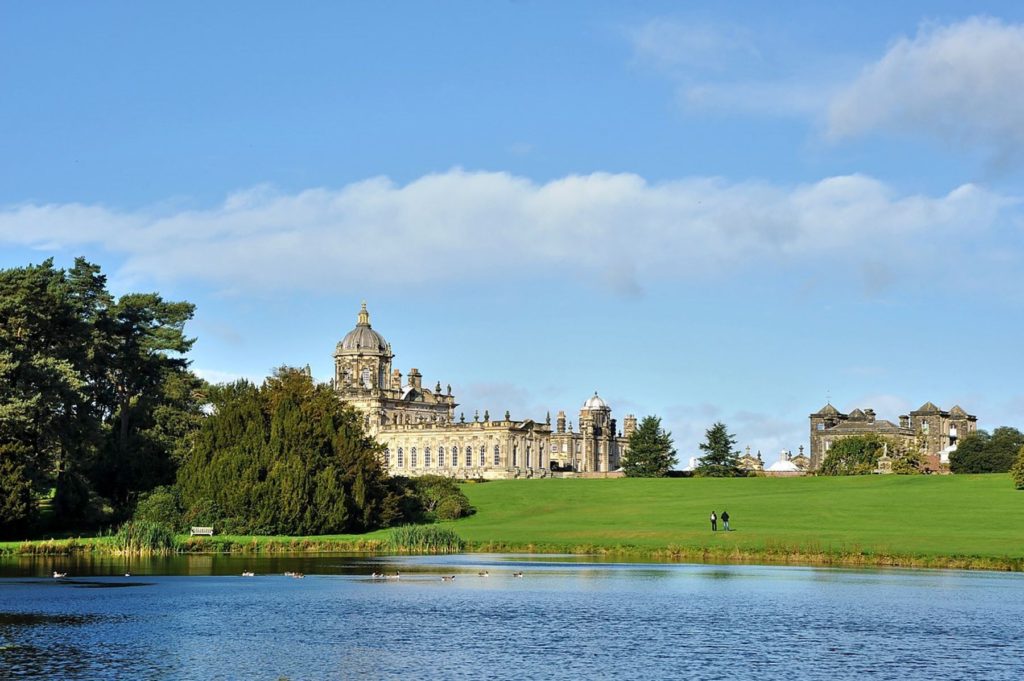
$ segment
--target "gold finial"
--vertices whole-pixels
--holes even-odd
[[[369,318],[369,314],[366,307],[366,303],[364,300],[361,305],[361,309],[358,315],[358,325],[362,325],[369,326],[370,324]]]

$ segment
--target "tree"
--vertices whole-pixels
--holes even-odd
[[[13,538],[23,533],[33,521],[35,510],[32,484],[26,473],[26,467],[22,462],[27,449],[17,444],[0,444],[0,508],[0,539]]]
[[[876,434],[868,434],[841,438],[834,441],[823,460],[818,472],[819,475],[862,475],[871,474],[877,467],[879,459],[885,451],[885,439]]]
[[[699,462],[694,474],[700,477],[736,477],[746,475],[739,465],[740,452],[735,450],[736,440],[734,436],[729,433],[725,424],[717,421],[706,432],[705,441],[698,446],[704,453]]]
[[[342,404],[328,385],[316,385],[303,370],[281,367],[259,388],[244,381],[209,389],[213,411],[190,438],[188,450],[178,473],[178,485],[186,517],[203,519],[203,524],[217,524],[219,532],[301,535],[364,531],[382,526],[395,516],[388,511],[396,505],[380,455],[380,447],[363,431],[362,420],[352,408]]]
[[[1014,464],[1010,472],[1011,477],[1017,490],[1024,490],[1024,446],[1021,446]]]
[[[665,477],[677,462],[671,434],[662,429],[660,417],[646,416],[641,421],[638,427],[629,435],[628,450],[622,465],[627,477]]]
[[[183,336],[183,326],[192,315],[192,304],[167,302],[155,294],[129,294],[116,301],[106,289],[106,279],[98,267],[79,257],[68,271],[55,268],[51,259],[37,265],[0,271],[0,446],[20,450],[20,475],[30,481],[35,496],[53,491],[56,529],[73,527],[111,502],[116,513],[125,516],[139,493],[174,480],[173,451],[180,433],[194,426],[201,402],[195,395],[199,382],[188,370],[185,355],[193,342]]]
[[[991,435],[982,429],[966,436],[957,444],[957,449],[950,454],[950,470],[955,473],[988,473],[1009,471],[1019,450],[1024,444],[1024,433],[1013,427],[1000,427],[995,429]]]

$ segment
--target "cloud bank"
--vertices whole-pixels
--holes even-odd
[[[835,139],[849,138],[878,130],[915,134],[929,134],[952,144],[965,146],[982,145],[996,149],[1007,145],[1019,152],[1024,146],[1024,25],[1004,23],[996,19],[975,17],[949,26],[923,26],[914,39],[902,38],[895,42],[881,59],[867,66],[860,75],[833,98],[828,109],[828,135]]]
[[[656,67],[677,83],[677,98],[683,109],[807,118],[822,126],[826,139],[843,141],[878,132],[936,139],[949,146],[980,150],[1004,163],[1017,163],[1024,148],[1024,26],[986,17],[973,17],[949,25],[924,24],[914,37],[898,37],[878,60],[863,64],[858,75],[848,72],[848,57],[826,56],[814,64],[796,63],[780,73],[761,73],[764,59],[750,32],[737,28],[685,23],[663,18],[651,20],[628,32],[635,59]]]
[[[217,207],[166,214],[76,204],[22,205],[0,209],[0,242],[48,251],[98,247],[122,258],[122,277],[206,282],[227,291],[299,290],[333,292],[369,285],[402,287],[427,283],[484,281],[498,277],[516,281],[549,273],[572,274],[624,292],[636,291],[647,282],[701,279],[751,267],[805,267],[808,263],[861,265],[883,255],[889,266],[910,273],[926,259],[930,270],[953,258],[951,244],[983,242],[1017,202],[968,183],[940,196],[899,193],[876,179],[859,175],[831,177],[812,184],[788,186],[759,182],[732,183],[716,178],[692,178],[653,184],[634,174],[572,175],[541,184],[502,172],[469,172],[458,169],[422,177],[402,186],[380,176],[336,189],[317,188],[289,194],[262,187],[230,195]]]

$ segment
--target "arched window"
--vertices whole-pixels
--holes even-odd
[[[486,447],[481,446],[479,452],[479,463],[480,467],[486,467]]]
[[[438,447],[438,467],[445,467],[445,452],[444,447]]]
[[[468,468],[472,466],[472,447],[467,447],[465,450],[465,464]]]
[[[493,462],[494,466],[500,466],[500,450],[499,445],[494,445],[493,452]]]
[[[531,468],[531,444],[527,442],[526,446],[525,459],[525,468]]]
[[[518,445],[513,443],[512,452],[512,466],[514,467],[518,466]]]
[[[390,467],[391,463],[391,451],[388,447],[386,450],[385,448],[385,460],[386,466]]]
[[[454,445],[451,449],[451,453],[452,465],[453,468],[458,466],[458,447]]]
[[[404,467],[405,464],[404,459],[404,452],[402,447],[399,447],[397,451],[397,467]]]
[[[410,467],[414,468],[417,467],[417,451],[416,447],[412,447],[410,451]]]
[[[431,454],[430,447],[424,447],[424,467],[431,467]]]
[[[364,368],[361,373],[361,380],[364,388],[372,388],[371,373],[369,368]]]

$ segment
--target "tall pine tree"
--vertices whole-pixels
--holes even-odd
[[[662,429],[660,418],[653,416],[645,416],[637,428],[629,437],[628,448],[622,467],[627,477],[665,477],[677,462],[671,434]]]
[[[706,432],[705,441],[698,446],[704,452],[694,473],[701,477],[730,477],[743,476],[744,472],[739,466],[739,451],[735,450],[736,440],[734,436],[728,432],[726,425],[720,422],[716,422]]]

